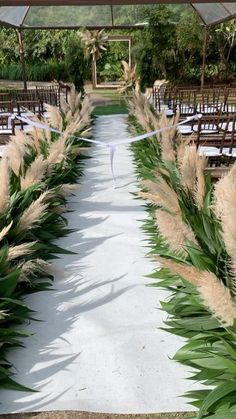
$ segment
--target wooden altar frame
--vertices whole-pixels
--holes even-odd
[[[120,35],[112,35],[108,36],[108,42],[127,42],[128,44],[128,52],[129,56],[128,61],[130,67],[132,64],[132,57],[131,53],[132,47],[132,36]],[[114,84],[98,84],[97,81],[97,64],[96,59],[94,63],[95,69],[94,73],[95,75],[95,88],[98,89],[113,89],[119,87],[119,85],[118,83]]]

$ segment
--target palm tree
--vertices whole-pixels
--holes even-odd
[[[87,30],[83,32],[80,34],[81,40],[85,50],[85,54],[88,59],[91,55],[92,57],[92,80],[93,88],[97,87],[96,86],[96,61],[100,58],[102,54],[106,49],[108,41],[108,37],[105,33],[103,28],[102,30],[95,30],[91,31]]]

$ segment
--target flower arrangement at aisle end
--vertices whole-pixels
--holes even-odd
[[[53,270],[48,260],[55,258],[56,253],[68,253],[53,242],[58,238],[66,235],[71,232],[63,215],[66,210],[66,198],[78,188],[77,182],[83,170],[85,143],[75,137],[89,136],[92,106],[87,96],[83,101],[73,87],[67,103],[62,102],[62,109],[47,105],[47,118],[42,122],[62,131],[61,135],[54,132],[33,127],[30,132],[19,131],[12,137],[0,162],[0,315],[0,364],[1,370],[0,387],[23,390],[25,388],[13,381],[11,366],[6,360],[6,354],[10,349],[21,345],[21,339],[29,334],[15,327],[32,317],[32,312],[22,299],[25,294],[49,289],[53,275]]]
[[[209,175],[205,175],[207,159],[199,155],[195,145],[190,139],[183,141],[174,127],[149,140],[132,144],[138,174],[142,180],[139,196],[147,201],[150,217],[143,227],[149,236],[151,249],[150,255],[162,267],[149,276],[157,281],[153,286],[168,288],[171,292],[168,302],[162,302],[162,307],[169,315],[166,325],[169,332],[182,336],[187,340],[187,344],[177,352],[174,359],[196,369],[192,379],[206,386],[205,390],[191,391],[186,395],[192,399],[192,404],[199,409],[197,418],[229,418],[236,414],[236,248],[236,164],[214,186]],[[175,125],[178,116],[167,121],[165,116],[155,114],[142,95],[136,93],[130,104],[130,119],[131,129],[139,133],[158,127]]]

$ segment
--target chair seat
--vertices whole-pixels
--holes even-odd
[[[192,132],[192,127],[189,125],[180,125],[178,128],[178,130],[181,134],[186,135],[191,135],[193,131]]]
[[[200,133],[201,132],[203,134],[211,134],[216,133],[218,132],[218,128],[217,125],[213,124],[208,124],[208,125],[203,128],[205,129],[201,129]],[[196,132],[198,132],[198,125],[194,125],[193,127],[193,131]]]
[[[199,154],[208,157],[217,157],[223,155],[217,147],[212,147],[200,146],[198,149]]]
[[[222,150],[222,154],[229,157],[232,156],[232,157],[236,157],[236,148],[232,148],[232,150],[230,153],[230,148],[224,147]]]
[[[166,116],[173,116],[174,114],[173,110],[169,109],[165,109],[167,110],[164,110]]]
[[[233,132],[233,124],[234,126],[233,122],[229,122],[227,132]],[[221,124],[220,127],[222,130],[226,130],[227,126],[227,123],[225,122]]]
[[[29,117],[34,116],[34,113],[31,111],[27,111],[25,112],[21,112],[20,116],[21,115],[23,117]]]
[[[3,135],[7,134],[12,135],[13,134],[12,129],[6,128],[8,129],[1,129],[0,127],[0,135],[5,134]]]
[[[227,107],[227,111],[231,113],[234,113],[236,110],[236,104],[228,104]]]

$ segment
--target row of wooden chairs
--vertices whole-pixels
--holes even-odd
[[[0,102],[5,102],[12,103],[14,107],[17,102],[35,102],[39,101],[42,103],[48,103],[54,106],[60,106],[60,97],[59,90],[53,87],[46,88],[40,87],[41,88],[32,89],[25,91],[19,90],[0,92]]]
[[[58,85],[36,87],[36,89],[28,89],[27,91],[21,90],[6,90],[0,92],[0,158],[2,153],[1,149],[9,140],[10,136],[15,134],[15,129],[25,129],[24,123],[14,118],[14,116],[28,116],[34,114],[39,117],[45,115],[46,109],[45,104],[49,104],[55,106],[60,107],[60,102],[61,94],[67,101],[70,88],[71,87],[60,82]]]
[[[169,110],[173,113],[179,112],[182,117],[190,116],[197,113],[208,114],[224,113],[229,114],[236,112],[236,88],[229,88],[205,89],[200,92],[196,89],[173,89],[163,84],[160,88],[153,87],[153,104],[158,113],[164,109]]]
[[[232,114],[230,115],[213,115],[203,116],[197,120],[193,120],[186,125],[181,126],[179,130],[183,134],[191,135],[191,139],[196,145],[200,153],[206,155],[209,159],[209,163],[217,166],[221,165],[222,161],[227,165],[228,165],[236,159],[236,114]],[[185,126],[186,130],[183,129]]]

